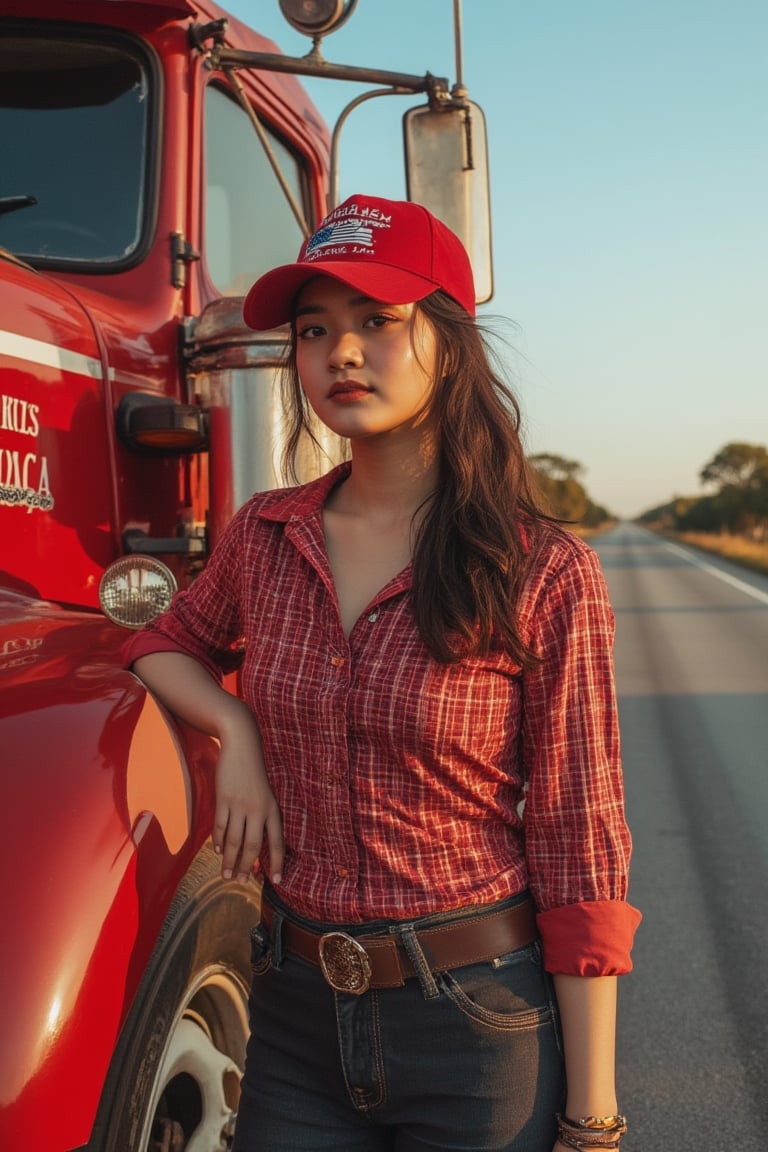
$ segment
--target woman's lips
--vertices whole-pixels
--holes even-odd
[[[357,400],[371,393],[371,388],[359,382],[351,380],[344,380],[342,381],[337,381],[331,388],[329,392],[329,398],[342,402]]]

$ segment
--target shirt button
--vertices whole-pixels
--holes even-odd
[[[330,658],[331,664],[335,667],[343,667],[345,663],[345,658],[341,656],[335,655]]]
[[[377,622],[380,613],[378,607],[370,612],[367,618],[369,623],[373,623]]]
[[[337,867],[335,870],[337,876],[341,878],[345,878],[349,876],[349,869],[342,867]]]

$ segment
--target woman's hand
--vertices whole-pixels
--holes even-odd
[[[191,656],[177,651],[161,651],[136,659],[132,669],[176,716],[218,739],[221,749],[216,774],[216,802],[213,833],[214,848],[222,857],[222,875],[227,878],[247,879],[259,858],[265,834],[269,845],[270,879],[279,884],[284,860],[284,846],[281,815],[267,778],[260,736],[254,715],[246,703],[223,689],[206,669]]]
[[[213,832],[214,849],[222,856],[222,877],[229,880],[234,874],[238,880],[245,880],[257,866],[265,835],[269,848],[269,879],[276,884],[281,880],[284,857],[284,845],[281,815],[277,801],[268,782],[258,730],[252,717],[241,717],[220,734],[221,748],[216,777],[216,805]]]

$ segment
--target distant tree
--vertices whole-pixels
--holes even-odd
[[[747,491],[759,484],[768,466],[768,451],[765,446],[733,441],[720,449],[716,454],[704,467],[700,473],[701,481],[706,484],[717,484],[721,490],[726,487],[733,487],[743,491]]]
[[[607,510],[591,501],[584,486],[577,477],[583,474],[583,466],[578,462],[553,453],[539,453],[528,458],[534,470],[539,487],[552,515],[566,522],[583,524],[589,527],[596,527],[613,518]]]
[[[747,498],[748,508],[753,518],[753,527],[752,534],[755,539],[768,539],[768,461],[758,469],[753,478],[753,483]]]
[[[722,531],[723,522],[727,515],[727,510],[720,504],[718,496],[706,496],[686,502],[684,507],[678,507],[673,526],[676,530],[707,533],[716,533]]]
[[[587,527],[596,528],[603,524],[615,519],[615,518],[605,506],[596,504],[590,500],[588,500],[587,508],[581,522]]]
[[[647,524],[662,529],[673,529],[676,525],[675,500],[661,505],[655,506],[644,511],[636,518],[637,522]]]
[[[719,450],[699,473],[703,484],[718,485],[718,492],[708,499],[708,508],[717,524],[705,530],[744,534],[754,538],[764,538],[768,525],[768,450],[765,446],[733,441]]]
[[[583,467],[579,462],[568,459],[560,455],[548,453],[539,453],[529,458],[536,470],[554,481],[575,479],[583,473]]]

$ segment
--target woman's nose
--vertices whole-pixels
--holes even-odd
[[[351,332],[347,332],[340,335],[331,348],[329,354],[329,366],[334,370],[350,366],[360,366],[363,361],[363,355],[359,342]]]

